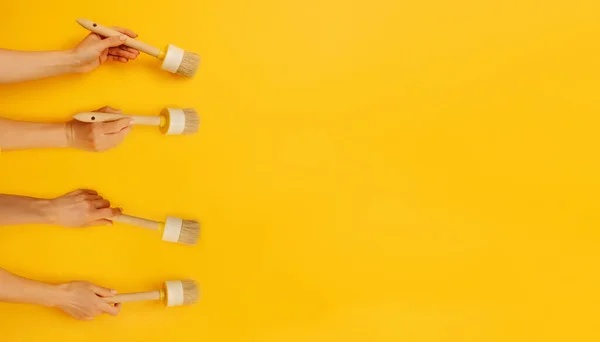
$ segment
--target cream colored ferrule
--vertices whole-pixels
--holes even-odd
[[[183,222],[183,220],[179,218],[173,217],[167,217],[165,223],[163,235],[162,239],[165,241],[177,243],[179,240],[180,235]]]
[[[167,108],[169,115],[169,121],[168,128],[166,134],[169,135],[178,135],[183,133],[185,129],[186,120],[184,111],[181,109]]]
[[[167,304],[167,307],[179,306],[183,305],[184,301],[184,294],[183,283],[180,281],[166,281],[165,284]]]
[[[169,44],[161,67],[164,70],[166,70],[172,73],[176,73],[180,66],[184,56],[185,52],[184,50],[176,46]]]

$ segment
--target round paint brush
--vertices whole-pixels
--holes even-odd
[[[177,280],[173,281],[166,281],[161,289],[152,291],[121,294],[104,298],[105,301],[112,304],[133,302],[150,301],[160,301],[168,307],[188,305],[195,304],[199,298],[199,289],[195,281],[191,280]]]
[[[162,239],[165,241],[190,245],[194,245],[198,243],[200,232],[200,225],[197,221],[189,220],[184,220],[174,217],[167,217],[165,222],[159,222],[123,214],[112,219],[115,221],[139,227],[163,232]]]
[[[84,112],[74,115],[73,118],[79,121],[91,123],[98,122],[104,122],[117,120],[125,118],[131,118],[134,125],[138,125],[157,126],[163,134],[169,135],[186,134],[193,134],[198,132],[200,123],[199,116],[196,110],[191,108],[182,109],[168,108],[164,108],[158,116],[143,116],[124,114],[103,113],[93,112]]]
[[[150,55],[163,61],[161,68],[170,72],[189,77],[193,77],[199,67],[200,61],[200,56],[192,52],[188,52],[176,46],[170,44],[163,50],[156,47],[132,38],[128,37],[123,44]],[[86,19],[76,19],[81,26],[90,31],[105,37],[109,37],[119,35],[123,34],[108,27],[103,26],[96,22]]]

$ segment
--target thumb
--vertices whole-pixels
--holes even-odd
[[[101,297],[111,297],[115,295],[117,291],[115,290],[113,290],[103,287],[93,284],[91,284],[91,289],[93,292]]]
[[[125,42],[127,38],[124,34],[119,34],[121,35],[112,36],[104,39],[98,42],[97,45],[102,51],[107,49],[111,47],[116,47],[121,45]]]

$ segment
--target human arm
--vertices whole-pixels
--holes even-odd
[[[103,151],[115,147],[120,144],[131,130],[131,119],[123,119],[111,122],[101,123],[85,123],[74,120],[64,123],[39,123],[18,121],[0,118],[0,149],[5,151],[38,148],[53,148],[72,147],[89,151]],[[107,113],[121,113],[120,110],[109,107],[104,107],[95,111]]]
[[[61,51],[21,51],[0,49],[0,84],[13,83],[56,76],[63,74],[89,72],[109,60],[117,61],[125,63],[138,57],[139,51],[122,45],[126,39],[126,35],[133,38],[138,37],[135,33],[127,29],[119,28],[113,28],[123,35],[105,38],[93,33],[85,37],[77,46],[72,49]]]
[[[96,191],[80,189],[59,197],[51,199],[44,199],[12,195],[8,195],[0,194],[0,226],[4,225],[25,224],[52,224],[69,227],[83,227],[101,225],[108,225],[112,224],[111,219],[121,214],[121,209],[115,208],[111,208],[110,202],[99,195]]]
[[[108,289],[86,282],[73,282],[55,285],[36,281],[18,276],[0,268],[0,302],[31,304],[58,308],[75,318],[82,320],[90,320],[103,313],[107,313],[114,316],[118,315],[120,309],[120,305],[112,306],[102,299],[104,297],[111,297],[115,295],[116,291]]]

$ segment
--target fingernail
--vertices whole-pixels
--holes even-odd
[[[120,36],[120,40],[123,41],[124,41],[128,38],[124,35],[122,33]]]

